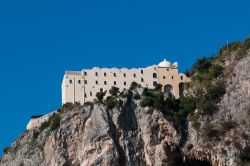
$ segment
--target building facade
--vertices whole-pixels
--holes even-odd
[[[178,63],[176,62],[172,64],[164,59],[161,63],[143,68],[135,68],[131,69],[123,68],[120,69],[116,68],[99,68],[95,67],[92,69],[84,69],[81,71],[66,71],[63,79],[62,88],[62,103],[72,102],[73,103],[78,102],[82,104],[88,101],[93,101],[97,92],[104,91],[109,91],[113,85],[121,90],[128,89],[132,82],[136,82],[143,87],[154,88],[155,85],[159,83],[159,84],[163,85],[163,90],[171,93],[178,99],[182,93],[184,85],[184,83],[189,81],[189,78],[184,74],[178,72]]]

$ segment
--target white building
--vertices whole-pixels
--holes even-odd
[[[158,83],[163,85],[164,91],[168,91],[172,92],[175,97],[178,98],[182,92],[183,87],[184,83],[189,81],[189,79],[186,75],[182,73],[178,73],[178,63],[176,62],[172,64],[168,61],[165,60],[157,65],[150,66],[143,68],[135,68],[131,69],[123,68],[119,69],[117,68],[101,68],[95,67],[92,69],[84,69],[81,71],[66,71],[63,79],[62,88],[62,103],[72,102],[73,103],[78,102],[82,104],[87,101],[93,101],[97,92],[104,91],[109,91],[112,86],[116,86],[121,90],[129,88],[132,82],[136,82],[143,87],[153,88]]]

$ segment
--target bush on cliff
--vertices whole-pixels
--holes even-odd
[[[97,102],[101,102],[102,104],[104,97],[105,96],[107,91],[102,92],[101,90],[101,92],[97,92],[96,95]]]
[[[40,127],[41,132],[42,131],[47,128],[49,127],[50,131],[53,131],[59,127],[60,127],[60,124],[61,118],[60,114],[56,113],[54,113],[48,120],[48,121],[43,122]]]
[[[10,151],[11,148],[10,147],[6,147],[3,149],[3,153],[6,154]]]

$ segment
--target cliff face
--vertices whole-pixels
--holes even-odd
[[[54,165],[123,165],[164,165],[180,157],[177,151],[177,147],[180,143],[180,137],[174,129],[172,124],[165,120],[161,112],[151,109],[144,109],[137,107],[133,102],[123,107],[117,107],[108,113],[103,105],[95,105],[93,109],[89,107],[85,107],[81,109],[66,113],[61,121],[60,128],[54,132],[50,136],[46,136],[46,130],[38,136],[32,148],[29,147],[33,136],[33,131],[28,131],[17,141],[19,145],[18,150],[4,156],[1,165]]]
[[[231,76],[226,79],[226,92],[219,103],[217,112],[211,116],[204,116],[199,118],[197,122],[201,125],[199,129],[195,129],[193,123],[189,121],[188,136],[187,141],[183,150],[186,155],[192,158],[203,160],[208,160],[212,165],[219,166],[230,166],[245,165],[239,161],[239,157],[245,147],[245,150],[250,144],[249,138],[250,134],[250,53],[248,53],[246,57],[239,61],[232,71]],[[205,139],[203,135],[207,123],[211,124],[207,127],[210,127],[212,132],[209,139]]]
[[[53,166],[72,165],[76,166],[113,165],[148,165],[153,166],[168,165],[170,166],[175,165],[179,166],[192,165],[235,166],[248,164],[243,160],[249,160],[250,120],[250,52],[244,58],[232,65],[236,61],[231,61],[232,57],[224,62],[225,65],[232,66],[232,71],[226,79],[226,92],[218,104],[216,114],[199,116],[195,123],[200,125],[194,125],[194,121],[187,121],[186,132],[186,138],[177,131],[175,126],[162,111],[148,107],[144,108],[140,107],[139,100],[131,100],[124,98],[120,98],[120,102],[117,106],[110,110],[103,104],[95,104],[93,107],[87,106],[75,109],[65,113],[61,113],[62,118],[59,127],[51,132],[48,127],[42,130],[37,128],[27,131],[14,142],[11,149],[7,152],[1,160],[0,165],[7,166],[31,166],[36,165],[45,166],[49,165]]]

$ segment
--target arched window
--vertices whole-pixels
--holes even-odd
[[[153,73],[153,78],[157,78],[157,73]]]
[[[179,85],[179,95],[182,96],[183,96],[184,88],[184,83],[182,81]]]
[[[173,94],[173,89],[172,85],[168,85],[170,84],[164,86],[164,92],[169,94]]]

